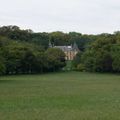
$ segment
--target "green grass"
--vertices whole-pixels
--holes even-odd
[[[0,120],[120,120],[120,75],[106,74],[81,73],[79,72],[67,72],[65,73],[46,74],[42,75],[31,75],[11,76],[1,77],[0,80]]]

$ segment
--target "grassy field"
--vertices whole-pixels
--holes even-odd
[[[14,76],[0,77],[0,120],[120,120],[120,75],[104,74],[83,73],[77,72],[68,72],[64,73],[47,74],[41,75],[30,75]]]

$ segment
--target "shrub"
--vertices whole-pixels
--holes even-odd
[[[84,64],[78,64],[77,66],[77,70],[82,72],[85,71],[85,67]]]

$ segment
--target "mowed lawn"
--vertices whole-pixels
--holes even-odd
[[[67,72],[63,73],[59,73],[39,75],[28,75],[14,76],[0,77],[0,120],[120,120],[120,75],[106,74],[85,73],[75,72]]]

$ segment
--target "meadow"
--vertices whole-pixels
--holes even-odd
[[[10,76],[6,76],[0,77],[0,120],[120,120],[120,75],[109,74],[105,74],[74,72],[64,72],[62,73],[55,73],[39,75],[26,75]]]

